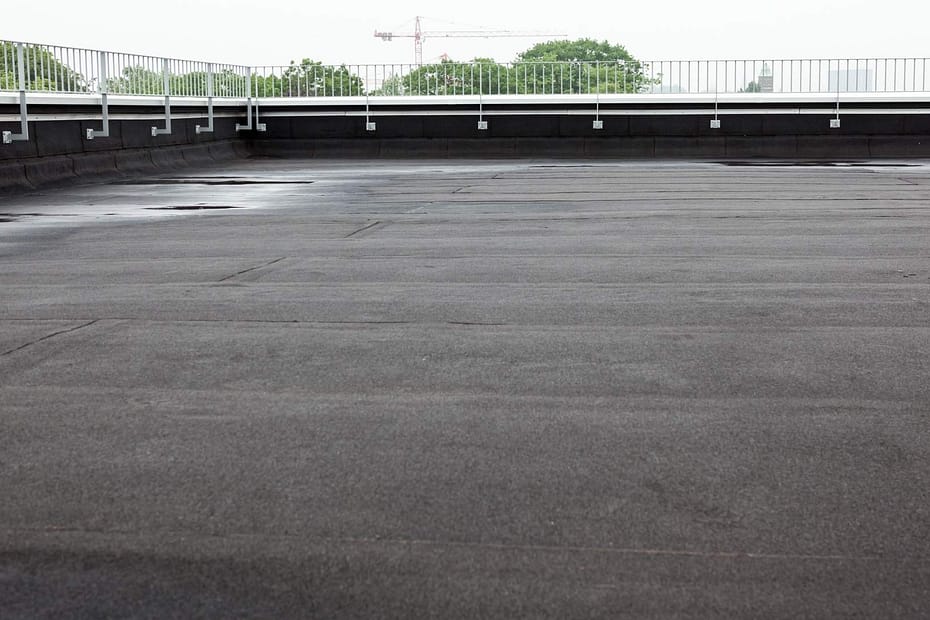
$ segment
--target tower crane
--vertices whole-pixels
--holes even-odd
[[[424,31],[422,27],[422,16],[416,16],[414,32],[399,33],[375,31],[374,36],[385,41],[391,41],[395,38],[414,38],[415,62],[418,66],[423,64],[423,42],[426,37],[437,38],[511,38],[526,37],[531,38],[554,37],[563,37],[568,36],[563,33],[523,32],[504,30],[485,30],[481,29],[463,30],[446,30]]]

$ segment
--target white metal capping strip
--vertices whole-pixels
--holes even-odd
[[[500,104],[523,104],[528,105],[547,104],[600,105],[623,104],[660,105],[714,104],[715,100],[721,105],[738,104],[801,104],[818,103],[835,105],[838,95],[827,93],[805,93],[791,94],[783,93],[718,95],[704,93],[661,95],[639,94],[607,95],[488,95],[368,97],[367,101],[373,106],[455,106],[468,105],[477,108],[480,102],[484,107]],[[289,97],[261,98],[263,107],[318,107],[365,106],[366,97]],[[839,100],[846,105],[859,103],[912,104],[930,104],[930,92],[920,93],[841,93]]]
[[[96,93],[78,94],[43,93],[28,93],[30,105],[64,106],[77,105],[100,106],[100,95]],[[164,95],[112,95],[108,97],[109,107],[124,106],[164,106]],[[208,97],[184,97],[174,98],[176,107],[207,107]],[[224,98],[214,97],[214,106],[240,107],[244,108],[249,100],[245,97],[236,97]],[[0,92],[0,105],[18,105],[19,97],[18,93]]]
[[[664,109],[646,108],[606,109],[600,107],[599,116],[714,116],[715,112],[713,108]],[[794,107],[778,108],[765,108],[721,109],[717,111],[718,116],[751,115],[836,115],[836,106],[803,108]],[[578,116],[594,116],[596,112],[592,109],[531,109],[483,110],[483,117],[505,116],[542,116],[551,115]],[[294,111],[265,111],[262,116],[269,118],[311,117],[366,117],[366,110],[296,110]],[[372,109],[369,114],[382,118],[420,116],[450,117],[455,116],[478,116],[477,110],[378,110]],[[930,108],[842,108],[842,115],[930,115]]]
[[[816,115],[833,116],[837,110],[833,107],[812,108],[763,108],[718,110],[718,116],[745,115]],[[642,109],[606,110],[602,108],[599,116],[714,116],[714,110],[710,108],[697,108],[670,110]],[[279,111],[265,112],[262,116],[269,118],[311,117],[365,117],[365,110],[347,111],[304,110],[283,112]],[[594,111],[585,109],[535,110],[518,110],[483,111],[485,117],[506,116],[562,115],[569,116],[594,116]],[[377,113],[381,118],[419,116],[477,116],[476,112],[469,110],[401,110],[397,111],[381,111]],[[842,111],[842,115],[930,115],[930,109],[918,108],[877,109],[873,108],[847,108]],[[34,114],[28,117],[28,122],[79,121],[96,121],[102,118],[99,113],[81,114],[56,114],[52,115]],[[110,120],[137,121],[163,120],[163,114],[110,114]],[[195,113],[174,113],[174,120],[202,119],[204,115]],[[216,112],[214,118],[242,118],[242,113]],[[0,114],[0,122],[19,122],[19,115]]]
[[[27,118],[28,122],[80,121],[102,121],[102,114],[98,112],[83,113],[29,114]],[[108,118],[112,121],[116,120],[123,121],[143,121],[164,120],[164,113],[155,113],[149,114],[139,113],[135,114],[129,113],[114,114],[110,113]],[[185,112],[183,113],[172,113],[173,120],[200,119],[205,118],[202,113]],[[230,118],[241,119],[245,112],[214,112],[214,118]],[[19,122],[19,114],[0,114],[0,122]]]
[[[480,101],[484,107],[500,104],[561,104],[594,105],[598,99],[601,105],[620,104],[660,105],[713,104],[716,99],[721,105],[738,104],[807,104],[818,103],[835,105],[838,97],[834,94],[809,93],[791,94],[753,94],[722,95],[702,94],[651,95],[647,94],[601,95],[494,95],[391,97],[368,97],[371,106],[445,106],[472,105],[477,108]],[[841,93],[839,100],[843,105],[868,104],[930,104],[930,92],[918,93]],[[263,107],[329,107],[365,105],[366,97],[294,97],[260,98]],[[64,106],[69,105],[100,105],[100,95],[95,93],[79,94],[28,93],[30,105]],[[164,95],[109,95],[109,106],[163,106]],[[246,97],[213,97],[213,104],[218,107],[245,107],[250,100]],[[174,97],[175,105],[186,107],[207,107],[208,97]],[[19,105],[19,92],[0,92],[0,105]]]

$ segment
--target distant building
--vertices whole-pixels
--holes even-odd
[[[774,92],[774,76],[769,64],[764,62],[762,72],[758,77],[758,84],[759,88],[758,92],[766,93],[770,93]]]

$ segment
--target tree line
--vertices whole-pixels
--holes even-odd
[[[253,97],[291,97],[385,95],[561,94],[576,93],[633,93],[645,91],[654,83],[642,62],[634,58],[623,46],[590,39],[579,39],[574,41],[552,41],[538,44],[521,53],[512,63],[499,63],[489,58],[478,58],[462,63],[449,60],[371,75],[359,75],[346,65],[331,66],[309,59],[291,63],[281,71],[267,74],[254,72],[248,77],[227,69],[213,74],[213,94],[218,97],[246,95],[250,86]],[[25,46],[24,61],[27,80],[32,90],[95,92],[99,86],[67,66],[44,48]],[[128,66],[105,83],[110,94],[164,94],[165,77],[162,72],[139,66]],[[169,92],[176,95],[206,96],[208,76],[205,71],[168,75]],[[0,89],[14,90],[18,88],[18,60],[14,44],[0,42]]]

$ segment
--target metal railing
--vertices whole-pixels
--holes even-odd
[[[14,42],[0,40],[0,90],[69,94],[90,93],[107,93],[115,95],[147,95],[189,97],[248,97],[249,69],[244,66],[165,58],[133,54]],[[21,63],[23,82],[19,80]],[[208,87],[212,78],[212,94]]]
[[[837,93],[892,93],[927,92],[930,88],[930,58],[874,58],[868,59],[735,60],[703,61],[659,61],[647,63],[651,93],[718,93],[725,94],[748,93],[818,94]]]
[[[468,63],[446,62],[428,65],[373,64],[329,66],[307,61],[300,64],[253,67],[253,97],[396,96],[489,95],[667,94],[812,93],[888,93],[927,92],[930,88],[930,59],[903,58],[896,59],[725,60],[667,61]]]
[[[171,101],[173,97],[206,97],[208,125],[196,125],[196,133],[208,133],[214,130],[214,98],[248,98],[251,90],[251,70],[243,66],[83,49],[0,40],[0,91],[19,91],[20,132],[15,134],[11,131],[2,131],[2,143],[29,140],[27,107],[29,102],[28,95],[34,93],[67,94],[92,94],[100,98],[102,128],[85,130],[88,141],[98,137],[109,137],[109,96],[114,95],[140,96],[153,95],[164,98],[165,118],[164,127],[152,127],[152,136],[172,134]],[[252,108],[250,99],[248,107],[248,125],[241,128],[252,129]]]
[[[0,90],[33,93],[105,93],[113,95],[152,95],[178,97],[313,97],[491,95],[665,94],[814,93],[902,93],[930,91],[930,59],[914,58],[769,60],[679,60],[663,61],[463,63],[445,62],[423,65],[389,64],[325,65],[308,61],[280,66],[242,66],[0,40]]]

